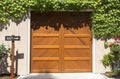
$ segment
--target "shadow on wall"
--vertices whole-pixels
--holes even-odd
[[[10,56],[6,55],[0,59],[0,75],[2,75],[9,74],[8,69],[7,71],[8,66],[9,68],[7,58]]]
[[[64,27],[64,28],[68,29],[70,28],[79,29],[77,28],[88,27],[88,25],[91,30],[91,17],[92,13],[90,12],[48,12],[46,13],[34,12],[35,11],[31,12],[31,27],[33,30],[37,30],[42,27],[45,27],[47,30],[49,26],[52,27],[57,31],[59,31],[59,30],[61,26],[62,23]]]
[[[21,22],[27,20],[25,19],[29,18],[29,15],[25,14],[26,15],[22,15],[21,18],[17,19],[16,19],[12,17],[10,17],[9,21],[5,23],[0,22],[0,31],[4,30],[3,29],[7,30],[8,27],[6,26],[10,26],[10,22],[12,22],[16,23],[16,25],[20,24]]]
[[[21,76],[17,79],[57,79],[57,78],[49,73],[43,73],[39,74],[34,74],[22,76]]]
[[[8,27],[4,27],[8,24],[0,23],[0,31],[2,31],[2,30],[7,28]]]
[[[0,59],[0,76],[6,75],[10,75],[10,71],[8,71],[8,68],[12,67],[8,65],[8,60],[6,60],[10,57],[11,60],[11,56],[5,55],[4,57]],[[14,59],[15,64],[14,69],[15,73],[13,74],[17,75],[18,73],[18,61],[19,59],[23,59],[24,58],[24,54],[22,53],[18,53],[18,49],[16,52],[15,61]]]
[[[24,53],[19,53],[17,49],[15,59],[15,74],[18,75],[18,60],[20,59],[24,59]]]

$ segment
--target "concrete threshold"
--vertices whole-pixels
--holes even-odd
[[[32,74],[27,74],[21,75],[16,79],[120,79],[120,78],[109,78],[101,74],[91,73],[30,73]]]

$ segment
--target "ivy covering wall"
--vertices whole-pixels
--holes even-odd
[[[0,0],[0,23],[9,23],[9,21],[10,19],[16,22],[17,21],[18,21],[30,10],[35,10],[43,12],[49,11],[59,10],[70,11],[68,10],[78,11],[88,9],[93,9],[92,23],[93,29],[93,33],[96,38],[100,39],[104,39],[114,37],[120,37],[120,0]]]
[[[114,37],[120,37],[120,0],[99,0],[98,4],[95,6],[95,12],[93,16],[93,28],[95,37],[104,39]]]

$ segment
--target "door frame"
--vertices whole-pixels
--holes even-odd
[[[27,33],[28,37],[27,35],[28,40],[27,44],[28,42],[27,53],[27,62],[26,67],[27,65],[26,74],[30,74],[30,65],[31,67],[30,62],[31,62],[30,59],[31,61],[30,57],[31,51],[30,52],[31,48],[31,41],[30,43],[31,39],[31,29],[30,24],[31,26],[30,22],[31,24],[31,10],[29,10],[28,15],[27,21],[28,21],[27,25],[29,26],[27,26],[28,30],[28,35]],[[92,37],[92,49],[91,47],[92,51],[92,72],[90,73],[95,73],[96,72],[95,67],[95,63],[96,65],[95,60],[95,39],[93,38],[93,34]],[[85,12],[84,10],[83,12]],[[86,10],[86,12],[87,12],[87,11]],[[88,10],[88,12],[89,12],[89,11]]]

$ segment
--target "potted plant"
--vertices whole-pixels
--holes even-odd
[[[109,66],[111,69],[111,73],[110,71],[108,75],[111,77],[118,77],[120,74],[120,40],[118,38],[114,38],[114,41],[112,42],[105,42],[104,44],[105,48],[109,48],[110,50],[110,52],[109,53],[104,55],[102,61],[102,62],[105,67]]]

